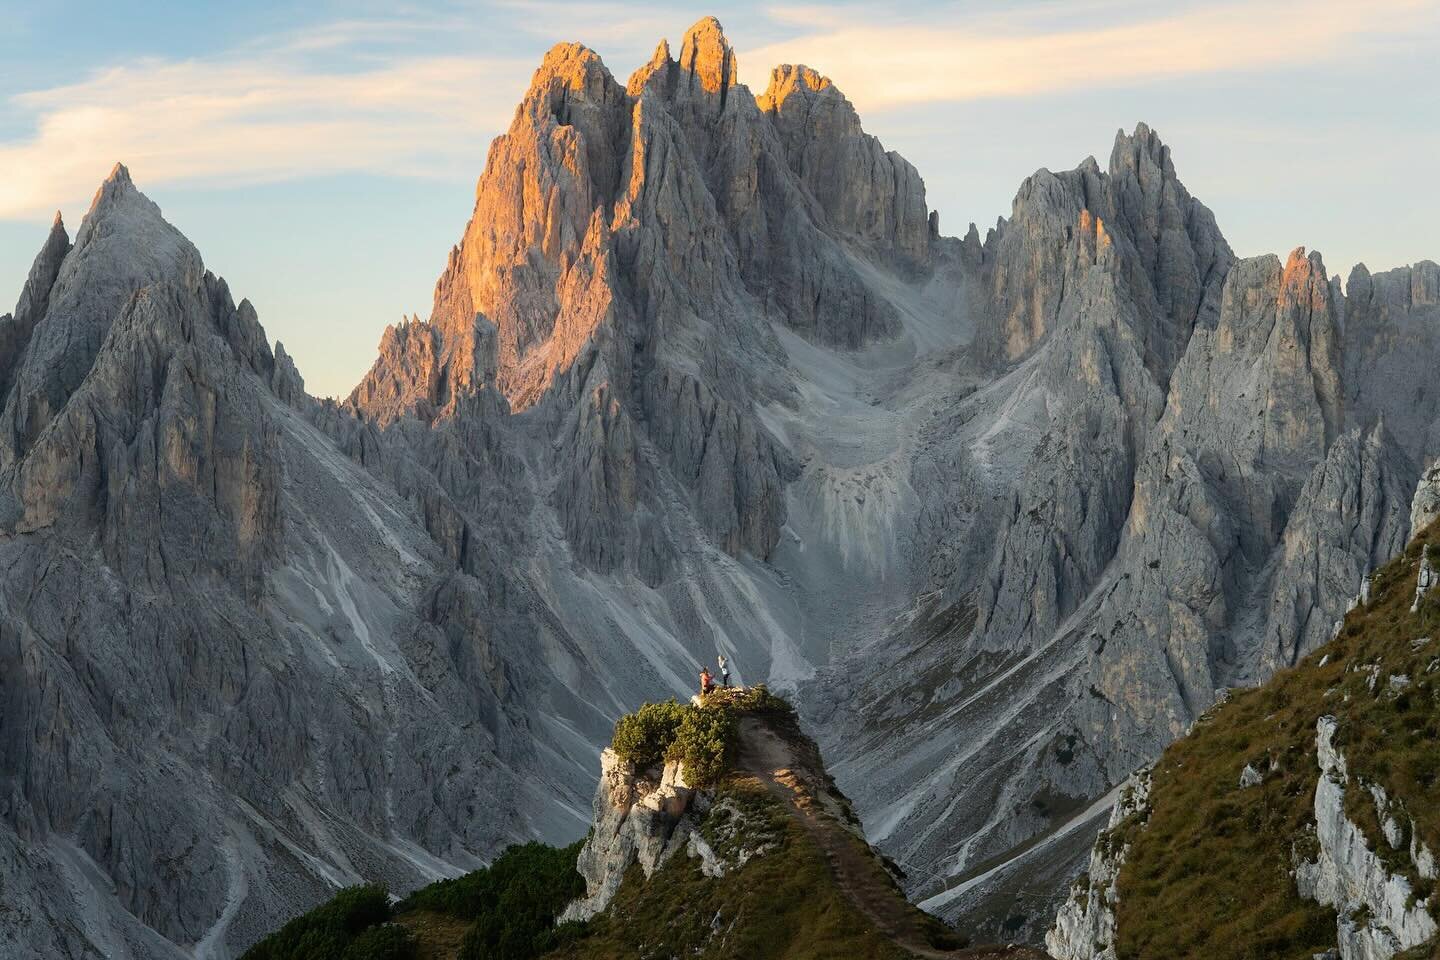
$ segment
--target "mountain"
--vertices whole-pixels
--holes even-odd
[[[513,841],[572,842],[589,826],[594,753],[635,703],[689,693],[697,670],[723,652],[744,680],[790,692],[874,842],[905,871],[907,894],[985,939],[1037,941],[1125,779],[1209,710],[1220,689],[1259,682],[1325,643],[1363,577],[1406,543],[1416,482],[1440,451],[1426,384],[1439,269],[1429,262],[1340,284],[1314,252],[1238,260],[1152,130],[1118,133],[1108,164],[1031,175],[994,229],[945,237],[916,170],[863,131],[852,104],[816,70],[783,65],[759,96],[737,82],[736,53],[709,17],[621,83],[581,44],[552,48],[483,169],[472,218],[441,272],[431,312],[386,330],[373,367],[343,403],[310,398],[292,361],[119,167],[105,183],[72,242],[57,221],[11,314],[0,319],[0,839],[7,904],[0,945],[48,957],[233,957],[297,910],[364,879],[402,891],[474,869]]]
[[[1045,942],[1055,957],[1070,960],[1105,957],[1324,956],[1343,959],[1440,956],[1440,905],[1435,892],[1440,826],[1436,813],[1437,642],[1440,602],[1434,589],[1440,528],[1432,523],[1396,558],[1375,572],[1333,639],[1258,689],[1238,691],[1201,718],[1188,735],[1168,748],[1154,767],[1133,778]]]

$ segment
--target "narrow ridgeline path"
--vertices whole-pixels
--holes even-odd
[[[774,725],[757,718],[743,718],[740,723],[740,748],[737,763],[739,770],[753,776],[790,811],[824,855],[838,888],[888,939],[907,952],[923,958],[1012,958],[1016,960],[1048,960],[1044,952],[1025,946],[959,946],[959,936],[909,902],[879,854],[867,844],[855,815],[824,771],[818,756],[806,756],[814,747],[779,735]]]

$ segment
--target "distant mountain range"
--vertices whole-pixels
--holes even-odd
[[[877,846],[906,871],[911,899],[987,939],[1040,941],[1128,776],[1201,718],[1225,688],[1256,684],[1329,641],[1366,575],[1405,547],[1418,480],[1440,451],[1440,267],[1429,261],[1374,276],[1358,265],[1343,288],[1315,252],[1238,260],[1149,127],[1118,134],[1108,164],[1031,175],[994,229],[945,237],[916,170],[863,131],[851,103],[807,66],[780,66],[761,95],[736,82],[736,56],[715,20],[703,19],[621,84],[586,46],[555,46],[488,156],[471,220],[440,274],[431,315],[387,329],[374,366],[344,403],[310,398],[292,360],[117,165],[72,239],[57,217],[0,337],[0,952],[26,957],[228,958],[339,886],[375,879],[400,892],[477,867],[512,840],[575,841],[590,827],[595,760],[617,716],[643,701],[690,693],[698,668],[726,654],[742,679],[789,691]]]

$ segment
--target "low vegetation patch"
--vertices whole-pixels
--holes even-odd
[[[670,699],[659,703],[646,703],[637,710],[620,718],[616,724],[611,747],[621,759],[631,763],[640,770],[661,763],[673,742],[684,717],[694,709]]]
[[[683,764],[687,784],[698,787],[714,786],[732,768],[737,748],[737,722],[746,714],[762,715],[773,720],[795,724],[793,709],[787,701],[769,692],[763,684],[748,688],[721,688],[703,698],[698,705],[681,704],[672,699],[658,703],[648,703],[617,721],[612,747],[620,758],[643,770],[665,761],[679,761]]]
[[[242,955],[242,960],[410,960],[414,955],[415,943],[407,930],[388,924],[392,914],[387,891],[379,885],[364,885],[343,889],[328,902],[288,922],[278,931],[258,942]]]
[[[430,957],[455,957],[461,960],[530,960],[580,935],[579,925],[556,926],[555,918],[569,901],[584,893],[584,881],[575,868],[581,842],[559,849],[535,842],[509,847],[490,867],[423,887],[392,908],[387,891],[376,884],[343,889],[330,901],[293,920],[251,948],[241,960],[426,960]],[[436,949],[435,939],[445,939],[444,949]]]
[[[554,920],[568,902],[585,893],[583,879],[575,869],[581,843],[559,849],[535,842],[509,847],[491,866],[452,880],[442,880],[416,891],[396,908],[398,913],[425,911],[453,916],[473,923],[459,947],[460,960],[528,960],[558,946],[579,933],[574,926],[557,927]]]
[[[758,784],[747,787],[732,785],[716,798],[700,827],[701,835],[719,859],[729,867],[748,862],[750,858],[778,848],[786,835],[786,825],[790,818],[786,811]]]

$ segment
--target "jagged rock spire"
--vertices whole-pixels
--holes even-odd
[[[48,309],[51,292],[64,260],[71,247],[61,214],[57,211],[46,240],[33,262],[13,315],[0,316],[0,405],[7,395],[23,351],[31,338],[35,325]],[[4,454],[0,451],[0,464],[5,462]]]
[[[47,276],[49,293],[40,315],[38,299],[32,295],[29,320],[36,325],[25,354],[15,360],[12,391],[0,416],[0,463],[23,452],[65,404],[87,374],[110,326],[134,292],[150,284],[168,280],[189,289],[202,283],[203,266],[197,249],[161,216],[159,208],[135,187],[127,168],[118,162],[98,190],[69,250],[63,254],[64,271],[57,262],[65,243],[63,223],[54,226],[41,259]]]
[[[691,83],[712,94],[719,94],[723,99],[728,89],[737,83],[737,59],[719,21],[714,16],[707,16],[698,21],[685,32],[680,61],[681,68],[688,74]]]

